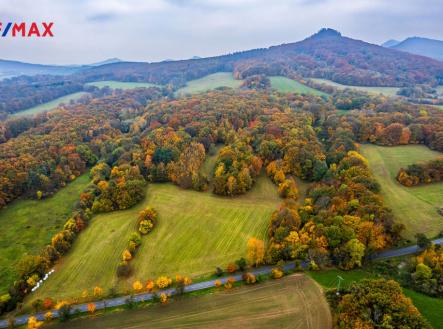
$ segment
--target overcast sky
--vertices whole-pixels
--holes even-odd
[[[249,0],[57,0],[0,0],[0,21],[4,23],[11,22],[54,21],[54,38],[31,39],[25,38],[0,38],[0,58],[39,63],[70,64],[90,63],[113,57],[136,61],[158,61],[166,59],[180,59],[195,56],[208,56],[302,40],[325,26],[336,29],[344,35],[374,43],[380,43],[392,38],[401,39],[415,35],[443,39],[443,9],[442,0]]]

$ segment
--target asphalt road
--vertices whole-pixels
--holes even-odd
[[[422,250],[416,245],[411,246],[397,249],[395,249],[387,250],[380,253],[374,255],[371,259],[379,259],[397,257],[416,253]],[[438,244],[443,245],[443,238],[439,238],[432,241],[434,244]]]
[[[385,251],[372,257],[372,259],[379,259],[397,257],[416,253],[421,250],[417,245]],[[228,277],[210,280],[189,285],[184,288],[184,292],[191,292],[210,288],[215,286],[215,280],[221,280],[222,284],[226,283]],[[124,305],[130,296],[124,296],[96,302],[96,310]],[[133,296],[133,301],[138,302],[151,300],[155,296],[151,293],[141,293]],[[250,271],[256,275],[263,274],[270,274],[273,266],[268,266]],[[72,313],[78,312],[83,313],[87,312],[87,303],[72,306]],[[15,318],[15,325],[21,325],[26,324],[31,314],[27,314]],[[157,294],[165,293],[174,295],[175,291],[174,287],[164,290],[158,291]],[[284,264],[283,268],[285,271],[294,269],[295,265],[294,263]],[[8,324],[7,320],[0,320],[0,328],[7,328]],[[34,314],[39,320],[43,321],[45,312]],[[242,276],[240,273],[232,276],[237,281],[242,281]],[[443,238],[433,240],[434,244],[443,244]],[[54,318],[59,316],[57,310],[51,310]]]

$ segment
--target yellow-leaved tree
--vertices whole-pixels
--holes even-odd
[[[264,259],[265,251],[264,241],[253,237],[248,240],[247,247],[247,256],[248,260],[252,265],[257,266],[263,263]]]
[[[28,320],[27,327],[29,329],[36,329],[42,326],[43,324],[43,322],[38,320],[35,316],[30,316]]]
[[[141,292],[143,288],[143,284],[138,280],[133,283],[133,288],[136,293],[140,292],[140,290]]]
[[[95,288],[94,286],[93,293],[94,297],[101,297],[103,293],[103,289],[101,287],[97,286]]]
[[[172,279],[169,278],[165,276],[161,276],[156,280],[156,284],[158,287],[158,288],[162,289],[166,288],[172,283]]]
[[[96,308],[96,304],[94,303],[88,303],[87,308],[88,312],[91,314],[93,314],[95,312]]]

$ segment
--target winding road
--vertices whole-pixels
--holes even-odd
[[[371,258],[372,260],[396,257],[417,253],[421,250],[417,245],[385,251],[375,255]],[[125,304],[127,299],[131,297],[130,295],[124,296],[95,302],[96,306],[96,310],[112,307],[121,306]],[[223,283],[222,284],[226,283],[228,277],[210,280],[189,285],[184,288],[184,292],[190,292],[202,290],[216,286],[214,281],[219,280]],[[154,294],[150,293],[141,293],[133,296],[133,301],[137,302],[148,301],[153,298]],[[270,274],[273,266],[265,266],[251,271],[254,275],[266,274]],[[87,312],[87,303],[72,306],[72,313],[83,313]],[[26,324],[31,314],[27,314],[15,318],[15,325],[21,325]],[[157,294],[165,293],[174,295],[175,291],[175,288],[170,288],[164,290],[158,291]],[[289,263],[282,266],[285,271],[294,269],[295,265],[294,263]],[[8,320],[0,320],[0,328],[8,328]],[[45,312],[41,312],[34,315],[39,320],[43,321]],[[242,281],[242,274],[237,274],[232,276],[237,281]],[[443,238],[442,238],[431,241],[435,244],[439,244],[443,245]],[[57,310],[52,310],[53,317],[57,318],[59,315]],[[306,264],[301,264],[305,267],[306,267]]]

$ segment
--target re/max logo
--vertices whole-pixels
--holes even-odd
[[[19,23],[15,23],[9,22],[4,24],[0,21],[0,33],[1,37],[5,37],[9,36],[14,37],[52,37],[54,36],[51,30],[54,24],[53,22],[46,22],[36,23],[38,22],[27,23],[23,22]]]

